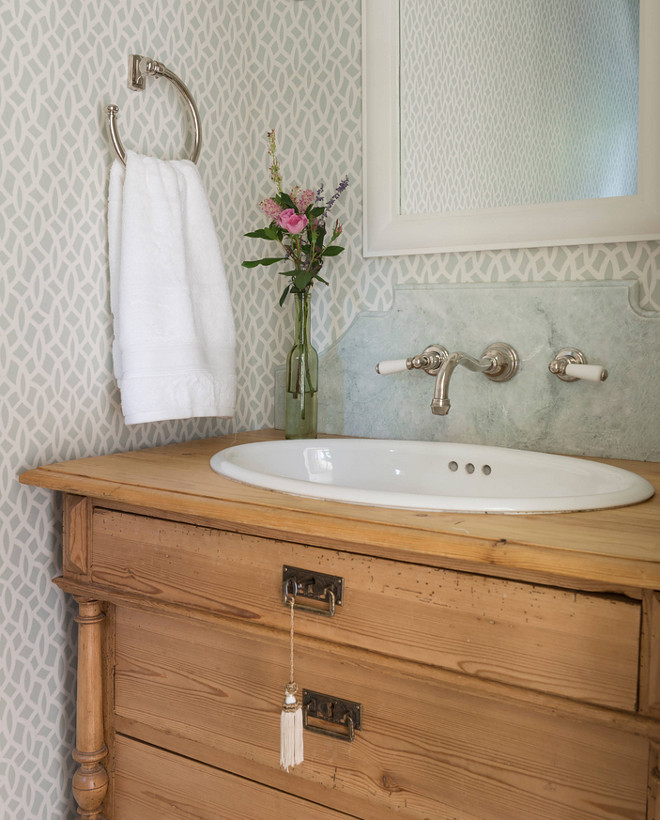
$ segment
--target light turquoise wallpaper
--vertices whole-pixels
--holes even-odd
[[[246,179],[253,151],[245,143],[248,114],[247,55],[248,23],[242,2],[196,3],[167,0],[156,3],[103,0],[94,4],[72,0],[0,0],[0,264],[1,344],[0,435],[2,439],[0,577],[0,814],[4,820],[68,820],[74,816],[70,787],[73,764],[76,627],[69,602],[49,581],[60,572],[60,504],[54,494],[18,485],[19,472],[44,462],[225,432],[230,426],[212,419],[125,427],[111,370],[106,227],[107,176],[111,160],[103,108],[112,101],[120,105],[120,127],[125,145],[166,157],[182,153],[186,116],[168,82],[154,81],[142,96],[127,90],[127,53],[143,50],[174,68],[195,91],[206,132],[200,169],[209,190],[228,268],[237,271],[236,243],[245,222]],[[250,415],[245,395],[241,403],[242,420],[266,420],[259,412]]]
[[[480,0],[400,0],[401,105],[401,213],[440,212],[635,194],[637,190],[637,128],[638,118],[639,0],[552,0],[500,0],[486,4]]]
[[[271,271],[245,271],[239,262],[254,255],[255,245],[241,235],[259,224],[258,201],[270,193],[264,133],[273,126],[278,132],[284,179],[315,188],[322,180],[330,190],[348,172],[352,182],[336,211],[344,223],[347,252],[326,267],[331,286],[314,294],[315,345],[322,351],[338,338],[360,312],[389,309],[395,284],[611,280],[623,278],[640,280],[642,308],[660,307],[660,246],[657,242],[362,260],[361,251],[361,65],[359,0],[101,0],[0,0],[0,325],[0,431],[2,449],[0,534],[0,802],[5,820],[74,818],[69,786],[72,768],[75,633],[71,606],[49,581],[60,572],[60,508],[54,494],[17,484],[19,472],[45,462],[273,425],[273,375],[289,344],[291,316],[276,306],[281,284]],[[239,390],[236,418],[231,422],[206,419],[125,427],[112,374],[106,236],[107,177],[111,159],[104,109],[112,101],[120,106],[119,130],[127,147],[164,157],[185,155],[186,115],[169,83],[152,80],[142,95],[126,88],[126,57],[132,52],[148,54],[170,66],[193,90],[203,123],[204,141],[199,167],[208,192],[225,262],[237,325]]]

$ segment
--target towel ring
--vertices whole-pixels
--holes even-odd
[[[160,62],[132,53],[129,57],[129,87],[139,91],[144,90],[147,75],[158,77],[162,76],[171,81],[180,92],[188,105],[192,116],[194,128],[194,147],[190,158],[192,162],[197,162],[201,148],[201,125],[198,110],[190,92],[181,79]],[[119,108],[116,104],[107,105],[107,113],[109,120],[109,127],[112,143],[119,160],[126,166],[126,152],[119,136],[116,120]]]

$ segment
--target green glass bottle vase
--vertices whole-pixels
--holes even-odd
[[[294,294],[294,343],[287,357],[286,380],[286,396],[285,435],[286,439],[317,438],[318,361],[318,355],[311,343],[311,318],[310,291],[306,291]]]

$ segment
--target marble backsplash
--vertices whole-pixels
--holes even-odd
[[[660,367],[657,356],[660,346],[660,314],[639,309],[635,281],[583,283],[401,286],[396,289],[392,308],[385,312],[366,312],[358,316],[341,338],[320,355],[319,432],[371,437],[474,442],[568,454],[660,461]],[[520,370],[510,382],[498,383],[460,367],[453,374],[449,390],[452,406],[448,416],[433,416],[429,408],[436,381],[422,371],[407,371],[388,376],[379,376],[374,369],[379,360],[405,358],[419,353],[432,342],[444,345],[450,352],[460,350],[477,357],[494,341],[508,342],[520,356]],[[610,374],[606,382],[564,382],[548,372],[548,363],[561,348],[581,349],[589,363],[604,365]],[[276,427],[283,427],[283,368],[277,368]]]

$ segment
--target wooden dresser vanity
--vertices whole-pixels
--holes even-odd
[[[75,792],[82,818],[116,820],[257,820],[391,817],[445,820],[660,820],[660,496],[628,508],[556,515],[470,515],[379,509],[300,498],[238,484],[212,473],[208,458],[221,447],[279,436],[267,431],[61,463],[24,473],[21,482],[64,492],[64,575],[55,582],[79,603],[79,669]],[[295,573],[312,598],[296,598],[295,675],[308,710],[304,763],[287,774],[279,768],[279,722],[283,691],[289,675],[289,610],[283,599],[283,573]],[[614,462],[643,475],[660,489],[660,463]]]

